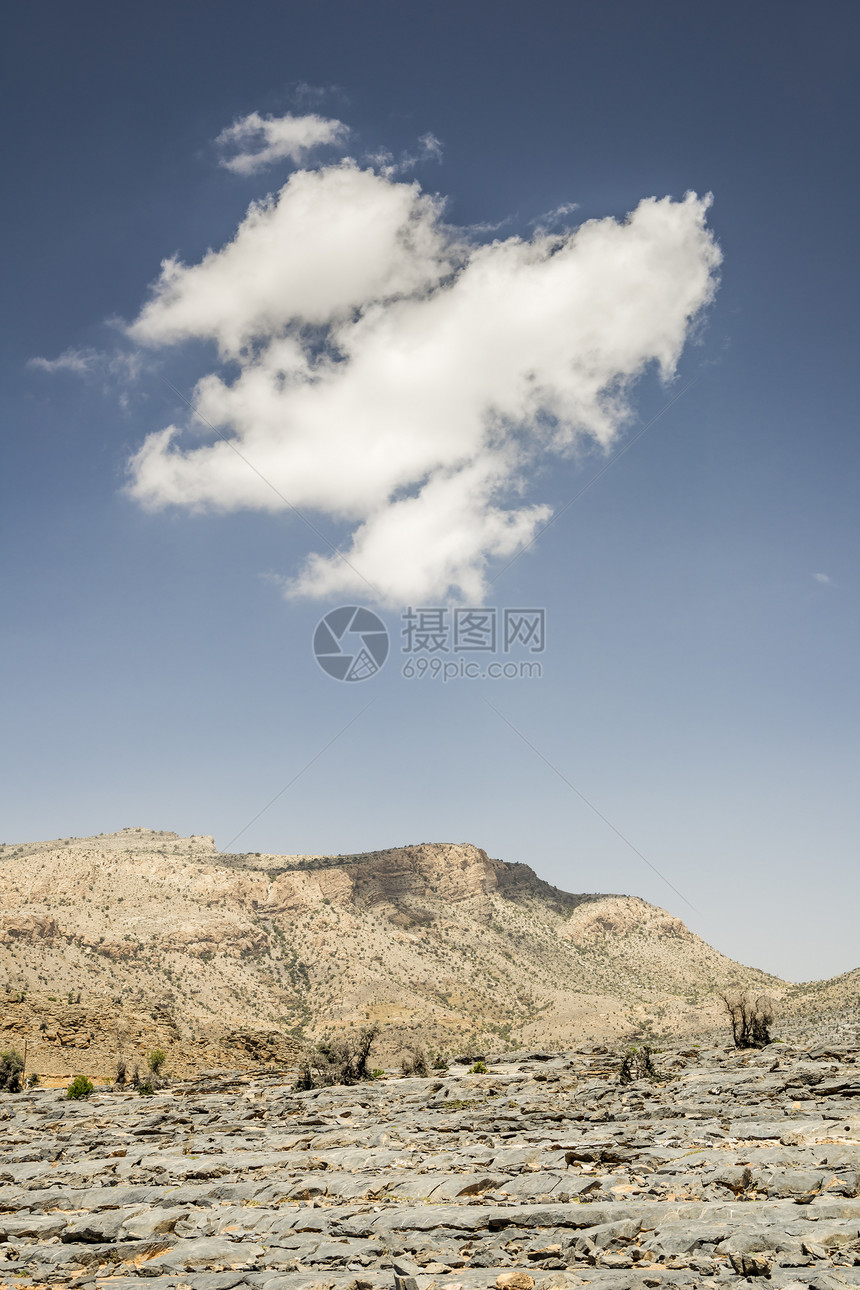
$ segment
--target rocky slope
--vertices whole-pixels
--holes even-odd
[[[471,845],[418,845],[360,855],[329,857],[221,855],[211,839],[137,829],[90,838],[7,845],[0,848],[0,961],[7,987],[0,995],[0,1044],[29,1038],[46,1072],[66,1073],[68,1047],[88,1047],[69,1037],[69,996],[89,1012],[75,1024],[108,1054],[114,1034],[130,1033],[133,1052],[175,1040],[188,1055],[190,1039],[201,1042],[200,1062],[215,1065],[222,1035],[251,1028],[297,1037],[374,1020],[384,1022],[395,1039],[420,1029],[429,1045],[448,1049],[465,1042],[570,1043],[580,1039],[694,1031],[720,1021],[719,989],[740,987],[781,992],[785,984],[731,961],[696,937],[673,915],[630,896],[567,894],[544,883],[528,866],[502,863]]]
[[[434,1290],[563,1290],[588,1284],[592,1290],[750,1284],[828,1290],[860,1283],[860,1076],[856,1050],[826,1044],[772,1046],[758,1053],[676,1047],[658,1055],[655,1077],[621,1084],[618,1056],[599,1048],[558,1055],[513,1053],[490,1059],[486,1075],[459,1066],[427,1078],[386,1078],[354,1086],[296,1093],[287,1074],[198,1078],[152,1097],[105,1091],[79,1103],[44,1090],[0,1097],[0,1285],[134,1290],[142,1281],[153,1290]]]
[[[782,1012],[788,1016],[794,1014],[803,1015],[840,1014],[860,1022],[860,968],[829,979],[792,986],[786,991],[782,1003]]]
[[[297,1059],[302,1045],[280,1031],[256,1027],[231,1028],[216,1024],[191,1025],[176,1016],[167,1004],[155,1004],[149,1009],[125,1006],[117,997],[72,991],[65,998],[42,991],[11,990],[0,993],[0,1052],[15,1051],[26,1060],[26,1071],[38,1073],[43,1084],[64,1087],[79,1073],[108,1084],[115,1079],[118,1060],[124,1060],[130,1078],[136,1066],[145,1078],[148,1054],[157,1048],[164,1051],[171,1076],[189,1075],[201,1070],[234,1066],[250,1067],[263,1062],[281,1064]]]

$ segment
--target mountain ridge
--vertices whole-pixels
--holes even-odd
[[[694,934],[674,915],[633,895],[564,892],[541,879],[530,866],[491,858],[482,848],[466,843],[425,843],[336,856],[220,853],[210,835],[182,836],[138,827],[96,836],[0,846],[0,963],[6,971],[7,991],[63,993],[70,986],[146,1014],[171,1015],[179,1035],[195,1036],[248,1029],[301,1039],[377,1021],[401,1038],[419,1034],[434,1048],[466,1043],[571,1044],[583,1039],[622,1040],[699,1031],[721,1022],[721,990],[750,989],[787,997],[794,988],[774,976],[732,961]]]

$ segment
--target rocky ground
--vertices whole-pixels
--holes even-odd
[[[87,1101],[64,1101],[55,1089],[0,1096],[0,1284],[131,1287],[144,1278],[152,1290],[229,1290],[233,1286],[405,1290],[555,1287],[649,1287],[736,1283],[750,1276],[781,1286],[860,1286],[860,1068],[855,1047],[791,1042],[748,1053],[719,1046],[666,1049],[655,1056],[659,1079],[619,1083],[619,1055],[602,1048],[563,1054],[509,1054],[488,1062],[488,1074],[472,1074],[464,1064],[428,1078],[388,1077],[357,1086],[297,1093],[288,1070],[196,1077],[152,1096],[99,1090]]]

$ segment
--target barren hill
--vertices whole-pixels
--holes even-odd
[[[472,845],[422,844],[358,855],[330,856],[221,855],[210,837],[189,837],[137,828],[98,837],[5,845],[0,851],[0,963],[6,975],[6,1004],[81,996],[84,1006],[125,1009],[156,1021],[169,1017],[178,1034],[214,1035],[239,1028],[272,1029],[296,1037],[376,1019],[402,1031],[419,1029],[432,1045],[448,1047],[469,1039],[547,1044],[699,1029],[720,1015],[716,992],[728,986],[783,991],[785,983],[731,961],[690,932],[678,918],[633,896],[564,893],[541,880],[526,865],[504,863]]]

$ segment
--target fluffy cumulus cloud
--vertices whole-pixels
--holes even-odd
[[[216,145],[232,155],[222,156],[221,165],[238,174],[247,175],[282,160],[302,161],[308,153],[320,146],[340,143],[346,139],[349,130],[340,122],[313,114],[298,116],[288,114],[280,118],[264,117],[254,111],[223,130],[216,140]]]
[[[526,488],[545,460],[588,441],[609,449],[628,419],[631,383],[651,364],[670,380],[697,317],[713,296],[720,254],[706,225],[708,198],[645,198],[625,220],[594,219],[573,230],[477,244],[444,223],[442,203],[412,183],[349,161],[294,172],[278,193],[252,205],[231,242],[191,266],[170,259],[129,333],[147,348],[210,338],[220,360],[198,383],[192,401],[215,434],[189,441],[171,424],[150,434],[130,463],[130,491],[145,507],[296,509],[350,526],[343,556],[319,549],[287,584],[294,593],[326,597],[368,595],[368,581],[385,603],[430,602],[448,595],[474,602],[484,596],[489,566],[527,543],[551,514],[546,506],[523,500]]]

